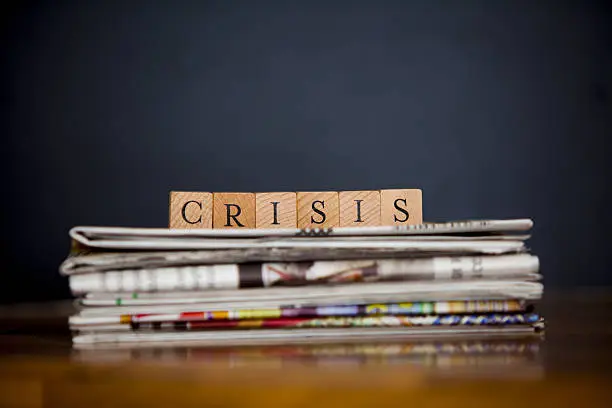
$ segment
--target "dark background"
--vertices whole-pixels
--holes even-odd
[[[608,137],[612,136],[612,13],[608,2],[514,1],[397,1],[393,2],[303,1],[223,1],[213,2],[23,2],[4,7],[2,21],[2,207],[0,301],[69,298],[67,281],[58,275],[58,266],[69,250],[68,229],[75,224],[166,227],[169,190],[216,191],[257,191],[422,188],[425,221],[477,218],[532,217],[536,223],[530,246],[540,257],[547,287],[611,284],[610,166]]]

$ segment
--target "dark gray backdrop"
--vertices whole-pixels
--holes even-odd
[[[2,175],[1,301],[68,298],[67,281],[59,277],[56,268],[68,251],[67,230],[75,224],[166,227],[168,190],[233,191],[331,190],[418,187],[424,190],[425,221],[473,218],[533,217],[536,225],[530,247],[540,256],[547,286],[612,284],[608,208],[610,204],[608,142],[612,127],[612,20],[607,2],[477,1],[398,1],[394,2],[304,1],[223,1],[213,2],[106,2],[100,1],[19,3],[2,13]]]

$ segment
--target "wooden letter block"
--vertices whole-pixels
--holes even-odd
[[[297,223],[296,192],[277,192],[275,193],[256,193],[256,228],[264,229],[267,228],[297,228]]]
[[[241,228],[255,228],[256,222],[255,193],[213,193],[213,228],[218,229]]]
[[[344,191],[339,193],[340,209],[340,227],[380,226],[380,213],[381,209],[380,202],[380,191]]]
[[[422,191],[419,189],[397,189],[395,190],[381,190],[381,225],[407,225],[420,224],[423,222],[422,203]]]
[[[174,229],[208,229],[212,228],[213,201],[213,197],[212,193],[206,192],[182,192],[172,191],[170,194],[169,219],[169,228]]]
[[[297,199],[298,228],[329,228],[339,226],[339,196],[338,192],[297,192]]]

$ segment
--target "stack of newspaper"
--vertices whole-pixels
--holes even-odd
[[[61,273],[69,276],[71,290],[79,299],[80,311],[69,319],[75,346],[81,348],[106,346],[121,347],[177,345],[263,345],[296,343],[366,341],[406,338],[487,338],[501,336],[532,335],[543,330],[543,319],[534,311],[534,304],[542,295],[538,258],[529,253],[525,244],[533,222],[528,219],[449,222],[396,227],[372,227],[321,229],[278,229],[180,230],[144,228],[76,227],[70,231],[73,245],[70,255],[61,265]]]

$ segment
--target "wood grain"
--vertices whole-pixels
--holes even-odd
[[[208,229],[212,228],[213,200],[213,195],[209,192],[189,192],[171,191],[169,201],[169,228],[174,229]]]
[[[295,192],[272,192],[270,193],[256,193],[256,228],[297,228],[297,196]]]
[[[338,192],[297,192],[297,206],[298,228],[330,228],[339,226],[339,196]]]
[[[343,191],[339,193],[340,213],[340,227],[380,226],[380,213],[381,209],[380,202],[380,191]]]
[[[381,225],[408,225],[421,224],[423,221],[422,198],[422,191],[419,189],[393,189],[391,190],[381,190]]]
[[[213,195],[213,228],[218,229],[243,228],[256,228],[256,218],[255,193],[219,193],[215,192]]]

